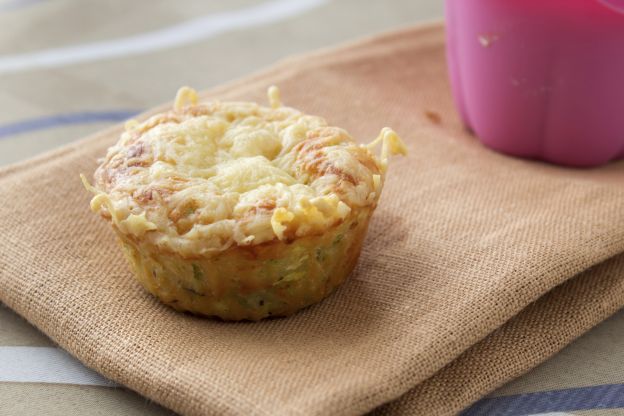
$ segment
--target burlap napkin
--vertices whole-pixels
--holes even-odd
[[[280,85],[285,103],[325,117],[367,142],[386,124],[398,130],[409,147],[409,158],[394,160],[358,266],[348,283],[325,301],[290,318],[254,323],[226,323],[177,313],[148,296],[132,278],[107,224],[88,211],[89,195],[83,190],[77,173],[94,171],[96,160],[118,137],[119,126],[52,153],[5,169],[0,174],[0,298],[93,369],[184,415],[226,414],[291,415],[359,414],[376,409],[379,414],[448,414],[456,412],[500,384],[537,364],[624,304],[624,167],[621,162],[602,169],[577,171],[504,157],[484,148],[462,128],[452,104],[445,70],[443,29],[437,25],[394,33],[341,48],[291,59],[266,72],[206,94],[207,98],[263,100],[268,84]]]

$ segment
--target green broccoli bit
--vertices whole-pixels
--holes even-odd
[[[197,280],[201,280],[205,277],[204,276],[203,272],[200,266],[196,264],[192,264],[193,272],[193,277]]]
[[[344,234],[339,234],[334,240],[332,243],[332,245],[336,245],[340,243],[342,240],[344,236],[342,235]]]

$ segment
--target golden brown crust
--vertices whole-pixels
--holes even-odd
[[[274,240],[291,240],[308,235],[319,235],[341,223],[352,210],[376,205],[383,179],[383,167],[367,147],[356,144],[345,130],[330,126],[321,118],[306,115],[287,107],[267,108],[251,103],[215,103],[190,105],[154,116],[142,123],[130,123],[118,143],[110,149],[102,164],[95,173],[95,186],[100,194],[97,206],[103,215],[112,218],[120,232],[139,232],[139,236],[175,252],[180,251],[189,256],[224,250],[233,245],[242,246],[260,244]],[[131,224],[121,224],[130,217]]]

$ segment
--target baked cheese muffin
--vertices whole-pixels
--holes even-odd
[[[370,145],[357,145],[345,130],[328,125],[325,120],[281,105],[277,88],[269,88],[270,108],[249,102],[199,102],[196,91],[186,87],[179,90],[172,110],[151,117],[143,122],[129,121],[117,144],[111,147],[95,173],[92,187],[83,176],[85,187],[95,194],[90,208],[110,221],[136,277],[148,291],[175,309],[230,320],[257,320],[271,316],[285,316],[323,299],[345,280],[356,264],[369,222],[382,190],[389,156],[396,153],[406,154],[405,146],[391,129],[385,127]],[[381,143],[381,154],[378,159],[370,150]]]

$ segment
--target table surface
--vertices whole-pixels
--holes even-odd
[[[156,0],[90,2],[71,0],[0,0],[0,165],[12,163],[75,140],[170,99],[180,85],[190,85],[201,90],[261,69],[288,55],[328,46],[402,26],[443,18],[442,0],[268,0],[172,1]],[[0,303],[0,415],[167,415],[171,412],[120,386],[116,386],[83,366],[19,316]],[[494,402],[494,409],[516,409],[511,414],[624,414],[624,409],[601,410],[605,397],[614,394],[624,396],[624,313],[620,312],[526,375],[504,386],[485,399]],[[478,403],[468,414],[480,414]]]

